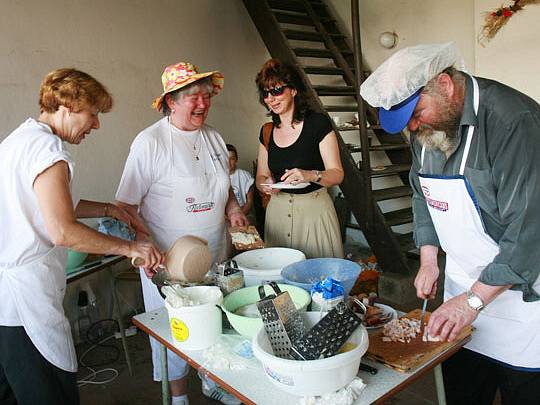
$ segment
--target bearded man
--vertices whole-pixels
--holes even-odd
[[[400,50],[383,63],[362,85],[361,94],[366,101],[378,109],[381,126],[389,133],[396,133],[406,128],[410,131],[413,162],[409,180],[413,189],[413,206],[416,244],[420,249],[420,267],[414,283],[419,298],[434,298],[439,272],[437,259],[439,247],[446,252],[444,303],[433,312],[426,327],[430,335],[452,342],[467,325],[475,327],[472,339],[462,350],[443,364],[445,386],[449,404],[492,404],[496,389],[500,390],[503,404],[540,404],[540,215],[540,106],[525,94],[495,81],[471,76],[455,68],[461,58],[453,43],[421,45]]]

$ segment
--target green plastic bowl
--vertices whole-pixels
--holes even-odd
[[[233,292],[225,297],[222,307],[230,323],[238,333],[246,337],[251,338],[256,335],[259,330],[263,325],[261,318],[248,317],[235,314],[234,312],[245,305],[252,304],[260,300],[258,292],[258,286],[252,286],[240,289]],[[295,286],[284,284],[277,284],[282,291],[288,291],[297,309],[301,311],[306,311],[307,307],[311,303],[311,298],[309,293],[301,288]],[[273,289],[269,285],[265,285],[265,290],[267,295],[273,293]]]
[[[66,270],[71,270],[76,268],[82,264],[88,255],[88,253],[73,251],[75,250],[68,249],[68,258],[66,268]]]

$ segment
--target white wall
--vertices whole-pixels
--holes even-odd
[[[73,195],[87,199],[104,200],[113,199],[132,140],[138,132],[160,118],[159,114],[150,108],[151,100],[162,92],[161,74],[165,66],[180,61],[191,61],[204,71],[219,70],[225,75],[225,88],[214,100],[207,122],[219,130],[226,142],[234,143],[239,151],[241,167],[251,171],[251,161],[256,156],[259,126],[265,121],[265,110],[258,103],[254,76],[269,55],[241,0],[1,0],[0,26],[0,141],[27,117],[37,117],[39,110],[37,105],[40,81],[47,72],[60,67],[74,67],[90,73],[107,86],[113,95],[115,104],[112,112],[101,117],[101,130],[93,132],[80,146],[69,147],[77,163]],[[107,316],[111,306],[106,273],[92,275],[88,279],[100,303],[100,315]],[[66,305],[69,317],[75,320],[78,282],[67,288]],[[133,283],[122,283],[123,294],[135,305],[136,291]]]
[[[363,56],[367,69],[373,70],[397,50],[422,43],[455,41],[462,52],[466,65],[469,69],[474,70],[474,45],[471,40],[474,36],[474,3],[469,0],[456,0],[452,1],[442,0],[360,0],[360,26]],[[342,26],[348,29],[351,36],[351,9],[350,0],[329,0],[330,5],[338,14]],[[386,31],[395,32],[399,38],[397,46],[393,49],[388,50],[380,46],[378,40],[380,34]]]
[[[398,49],[422,43],[452,41],[456,42],[463,56],[468,71],[479,76],[495,79],[524,92],[536,100],[540,102],[540,82],[537,78],[540,61],[540,41],[538,41],[538,24],[540,20],[540,5],[529,5],[514,15],[495,37],[483,47],[476,41],[484,21],[484,14],[504,5],[508,6],[512,3],[498,0],[360,0],[360,21],[362,48],[366,67],[373,70]],[[342,27],[350,31],[351,23],[350,0],[328,0],[331,7],[337,14]],[[383,31],[395,32],[399,38],[398,44],[394,49],[386,50],[379,45],[378,38]]]
[[[102,128],[91,135],[82,145],[70,148],[77,163],[77,175],[73,194],[89,199],[108,200],[113,198],[132,140],[139,131],[160,118],[159,114],[150,108],[151,100],[162,92],[160,76],[165,66],[182,60],[194,63],[204,71],[221,70],[225,77],[225,87],[222,93],[214,99],[208,122],[219,130],[226,141],[238,145],[241,166],[251,170],[250,161],[255,157],[258,140],[258,130],[264,119],[264,109],[258,104],[254,82],[255,74],[268,56],[266,49],[240,0],[96,0],[91,2],[80,0],[2,0],[0,22],[0,140],[29,116],[38,116],[37,101],[40,81],[47,72],[58,67],[75,67],[91,74],[106,85],[114,96],[115,105],[112,112],[102,117]]]
[[[525,93],[540,103],[540,82],[539,77],[540,55],[540,44],[538,40],[540,17],[540,5],[528,5],[511,17],[508,22],[497,34],[494,38],[483,47],[476,43],[475,49],[476,57],[476,75],[494,79],[500,81]],[[500,0],[475,0],[475,36],[479,33],[484,22],[483,13],[493,10],[501,6]],[[504,2],[507,7],[511,2]]]

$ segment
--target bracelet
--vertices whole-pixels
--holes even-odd
[[[105,203],[104,212],[104,217],[109,217],[109,203]]]
[[[317,179],[313,182],[318,184],[322,179],[322,172],[318,170],[315,170],[316,178]]]

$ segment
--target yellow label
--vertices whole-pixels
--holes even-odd
[[[180,342],[183,342],[187,340],[189,336],[189,330],[186,324],[181,320],[176,318],[172,318],[170,322],[172,334],[175,339]]]

